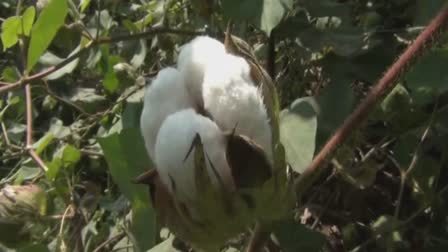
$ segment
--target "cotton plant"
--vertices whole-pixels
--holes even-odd
[[[146,90],[144,98],[144,106],[141,116],[141,129],[146,148],[155,168],[139,177],[137,181],[149,184],[152,202],[160,219],[174,234],[200,251],[217,251],[226,241],[244,231],[255,222],[271,221],[283,215],[289,207],[291,192],[287,182],[283,150],[278,138],[277,107],[275,90],[269,77],[253,57],[240,57],[245,54],[237,50],[239,41],[227,34],[225,44],[206,36],[199,36],[182,47],[176,67],[168,67],[161,70]]]

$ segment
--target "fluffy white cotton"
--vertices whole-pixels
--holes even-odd
[[[250,67],[246,60],[241,57],[236,56],[226,53],[224,46],[221,42],[206,36],[199,36],[183,47],[179,56],[178,64],[178,68],[185,81],[188,91],[197,104],[203,104],[205,109],[212,115],[213,119],[223,131],[233,130],[236,125],[236,132],[247,136],[251,138],[263,147],[266,151],[268,157],[272,162],[271,131],[266,110],[264,106],[260,91],[255,86],[250,76]]]
[[[205,151],[222,179],[229,188],[233,188],[233,183],[225,155],[226,140],[224,135],[215,123],[209,119],[196,113],[193,109],[187,109],[175,113],[167,117],[160,129],[155,147],[155,162],[162,181],[169,189],[173,193],[182,201],[194,201],[196,190],[194,172],[194,154],[192,151],[186,160],[184,160],[192,144],[196,134],[200,135]],[[211,166],[207,161],[207,170],[213,184],[218,187],[218,180]],[[172,182],[174,182],[174,189]]]
[[[140,120],[141,126],[141,131],[145,142],[146,148],[152,160],[154,161],[155,155],[155,144],[157,135],[160,127],[167,116],[180,110],[187,108],[193,107],[193,103],[186,90],[185,85],[177,69],[169,67],[160,71],[155,79],[145,92],[144,105]]]
[[[222,63],[222,59],[226,54],[224,46],[220,41],[206,36],[198,36],[190,42],[182,47],[181,51],[178,58],[178,68],[186,84],[188,91],[191,95],[199,104],[202,100],[201,94],[202,94],[201,89],[206,69],[214,65]]]
[[[270,161],[273,161],[271,138],[271,130],[266,109],[264,105],[260,90],[254,84],[250,76],[250,69],[248,64],[243,58],[227,54],[223,61],[225,68],[218,65],[210,66],[205,73],[202,91],[205,109],[210,113],[215,121],[222,130],[229,131],[236,129],[236,133],[248,136],[263,147]]]

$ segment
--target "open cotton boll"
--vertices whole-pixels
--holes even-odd
[[[144,98],[144,106],[140,120],[141,131],[145,142],[146,148],[152,160],[154,161],[155,155],[155,148],[156,138],[160,127],[167,116],[177,111],[187,108],[193,107],[193,103],[189,95],[186,90],[185,85],[177,69],[169,67],[160,71],[153,82],[146,90]]]
[[[212,66],[222,63],[222,59],[226,54],[224,45],[218,40],[205,36],[197,37],[187,44],[183,46],[179,55],[177,66],[186,84],[188,91],[198,104],[202,105],[202,96],[201,87],[206,69]]]
[[[187,159],[184,160],[192,145],[196,134],[199,134],[203,144],[204,150],[221,178],[229,189],[233,188],[233,182],[227,162],[225,154],[226,141],[225,136],[214,122],[207,118],[198,114],[192,109],[187,109],[175,113],[167,117],[160,128],[155,147],[155,159],[156,167],[163,183],[166,185],[170,192],[183,202],[191,202],[195,200],[196,191],[194,169],[194,155],[190,153]],[[207,171],[213,185],[218,186],[219,182],[209,162],[207,162]]]
[[[203,90],[204,107],[211,115],[219,127],[224,131],[229,131],[235,129],[237,134],[244,135],[252,139],[264,149],[269,160],[273,163],[272,142],[272,134],[267,113],[260,90],[254,84],[249,75],[250,69],[248,63],[240,57],[231,55],[227,55],[225,61],[227,68],[211,67],[206,71],[203,84]]]

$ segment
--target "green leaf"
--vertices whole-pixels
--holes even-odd
[[[91,2],[91,0],[81,0],[79,5],[80,7],[80,12],[83,13],[90,4]]]
[[[280,139],[285,149],[287,162],[290,164],[295,171],[301,173],[311,161],[313,157],[315,149],[315,142],[317,126],[317,108],[318,106],[313,97],[306,97],[304,98],[300,98],[295,101],[286,109],[280,113]]]
[[[59,155],[62,161],[64,167],[74,166],[75,165],[80,161],[81,157],[81,153],[79,149],[71,145],[66,145],[59,151],[61,152],[57,152],[56,155]]]
[[[139,40],[139,45],[136,49],[136,51],[132,58],[130,62],[134,68],[138,68],[139,67],[143,64],[147,54],[146,41],[147,40]]]
[[[52,162],[48,165],[48,170],[46,174],[47,178],[51,180],[55,179],[57,176],[61,168],[68,168],[72,167],[78,163],[80,161],[81,157],[81,152],[75,147],[71,145],[67,144],[57,150],[53,157],[53,158]]]
[[[6,19],[2,24],[2,28],[1,39],[3,44],[4,50],[5,51],[9,48],[13,46],[18,42],[18,38],[17,31],[19,30],[20,24],[20,17],[16,16],[14,16]]]
[[[66,0],[50,0],[49,2],[42,11],[32,29],[31,34],[31,38],[28,53],[27,71],[31,70],[37,62],[39,58],[48,47],[52,41],[60,27],[64,24],[65,18],[68,12]]]
[[[349,83],[335,83],[323,91],[322,95],[317,97],[316,99],[318,102],[320,108],[320,112],[318,117],[318,121],[317,146],[321,146],[342,123],[346,117],[351,111],[353,106],[354,101],[354,97],[351,89],[350,88]]]
[[[275,236],[278,240],[282,249],[282,251],[286,252],[309,251],[320,251],[323,246],[325,242],[325,237],[321,234],[315,231],[309,229],[303,225],[295,222],[291,220],[283,220],[276,223],[273,228],[273,232]]]
[[[106,96],[98,95],[95,89],[93,88],[76,88],[73,92],[71,96],[69,97],[70,101],[75,103],[80,106],[87,111],[97,111],[105,108],[107,101],[105,97]]]
[[[13,67],[7,67],[3,70],[2,75],[3,80],[7,81],[8,82],[14,82],[20,79],[19,72],[18,74],[17,68]]]
[[[29,181],[34,179],[42,174],[43,170],[38,167],[34,167],[22,166],[17,172],[15,175],[15,178],[14,183],[16,184],[20,184],[24,181]]]
[[[113,66],[117,63],[118,59],[112,55],[110,55],[109,50],[110,50],[108,45],[105,45],[101,46],[101,53],[102,57],[101,60],[104,76],[105,74],[103,81],[103,87],[108,91],[112,93],[116,91],[118,91],[117,90],[119,86],[119,82],[115,72],[113,68]]]
[[[22,17],[22,26],[20,30],[21,31],[23,31],[23,33],[25,36],[29,36],[31,31],[32,26],[34,22],[35,14],[35,10],[34,6],[29,6],[25,11]]]
[[[174,238],[174,236],[170,236],[169,238],[158,244],[152,248],[146,251],[147,252],[177,252],[178,250],[174,249],[172,245]]]
[[[331,0],[316,0],[312,1],[303,1],[302,6],[309,12],[311,16],[316,17],[337,17],[344,20],[350,18],[351,13],[351,9],[353,8],[352,4],[342,3],[337,1]]]
[[[32,244],[19,249],[18,252],[49,252],[50,250],[45,245],[41,244]]]
[[[59,69],[51,74],[45,77],[46,80],[53,80],[58,79],[67,74],[72,73],[75,68],[77,67],[79,60],[79,58],[76,58],[76,59],[67,64],[63,67]],[[52,57],[53,64],[49,64],[52,65],[56,65],[65,60],[58,57],[48,52],[46,52],[40,57],[39,61],[45,61],[47,57]],[[68,56],[67,58],[71,57],[73,54],[78,53],[81,48],[81,45],[80,45],[74,49]]]
[[[117,90],[119,86],[119,82],[117,77],[113,69],[109,69],[104,77],[103,81],[103,85],[106,90],[112,93],[116,91]]]
[[[406,86],[412,90],[412,96],[414,97],[416,104],[420,105],[425,103],[432,102],[440,93],[448,91],[448,73],[445,66],[448,61],[448,47],[443,49],[436,49],[431,51],[419,58],[418,62],[410,70],[405,76]]]
[[[270,35],[271,31],[278,25],[284,16],[287,11],[292,7],[292,0],[227,0],[222,2],[223,14],[228,18],[234,19],[236,21],[249,21],[253,23],[261,29],[266,32],[267,35]]]
[[[421,25],[426,26],[437,14],[444,6],[448,2],[445,0],[434,0],[430,1],[424,0],[417,0],[416,2],[416,6],[415,8],[416,12],[414,24],[417,25]]]
[[[141,250],[146,250],[152,247],[155,243],[154,239],[156,230],[153,210],[150,205],[150,197],[146,187],[134,184],[131,181],[136,177],[147,170],[150,163],[139,128],[130,128],[122,130],[120,133],[112,134],[107,137],[98,139],[103,151],[113,179],[123,194],[131,201],[133,217],[132,230],[135,237]]]
[[[33,150],[34,148],[37,154],[41,154],[44,149],[51,143],[54,138],[53,134],[49,133],[46,134],[36,142],[33,145]]]

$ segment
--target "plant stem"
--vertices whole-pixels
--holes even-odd
[[[446,5],[416,39],[404,52],[392,66],[388,69],[384,75],[371,90],[366,97],[349,117],[344,122],[328,141],[301,175],[295,182],[296,193],[299,196],[305,192],[312,184],[316,179],[321,171],[323,166],[338,146],[342,144],[352,132],[356,130],[368,116],[375,107],[382,99],[397,83],[396,81],[400,76],[421,53],[435,40],[436,36],[448,24],[448,8]]]
[[[30,84],[34,81],[39,80],[62,68],[63,67],[84,54],[94,47],[103,44],[114,43],[122,41],[136,40],[146,38],[146,37],[158,34],[169,33],[183,35],[187,35],[191,36],[204,34],[204,31],[192,31],[176,29],[161,27],[153,28],[147,31],[139,33],[123,35],[120,35],[112,37],[101,37],[96,40],[92,40],[88,45],[76,53],[67,58],[58,64],[54,66],[48,68],[40,72],[30,76],[26,76],[14,83],[0,82],[1,85],[0,90],[0,94],[4,92],[12,90],[20,87],[25,83],[30,83]]]

